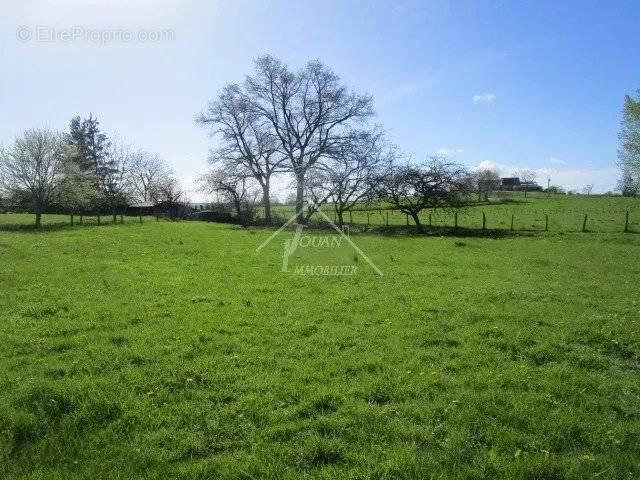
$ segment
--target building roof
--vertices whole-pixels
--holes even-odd
[[[132,202],[132,203],[128,205],[133,208],[150,208],[155,206],[155,202],[149,201],[142,201],[140,202]]]

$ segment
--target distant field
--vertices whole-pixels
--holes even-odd
[[[491,197],[488,203],[483,202],[458,210],[458,225],[462,228],[478,229],[482,227],[482,212],[486,217],[486,228],[510,230],[512,217],[514,231],[544,231],[547,215],[549,232],[581,232],[585,214],[587,214],[587,230],[593,232],[620,232],[624,230],[626,212],[629,212],[629,230],[640,233],[640,199],[620,196],[549,195],[541,193],[529,193],[526,200],[521,192],[510,192],[505,198]],[[371,210],[367,213],[363,206],[349,214],[345,214],[345,220],[362,225],[386,225],[388,216],[389,225],[407,225],[407,216],[396,210]],[[429,214],[433,227],[451,227],[455,224],[453,211],[431,210],[424,210],[420,219],[426,227],[429,223]],[[28,215],[0,214],[0,229],[9,225],[30,225],[33,221],[33,217]],[[43,224],[48,227],[69,224],[71,218],[67,215],[43,215]],[[287,219],[295,214],[295,206],[276,206],[273,210],[275,214]],[[97,224],[97,216],[84,216],[84,223],[90,225]],[[100,224],[112,224],[112,215],[102,215]],[[326,205],[322,208],[330,218],[334,218],[332,205]],[[138,223],[138,217],[125,217],[125,223]],[[155,217],[144,217],[144,221],[155,221]],[[80,217],[76,215],[74,219],[77,226],[80,222]],[[262,208],[257,215],[263,216]],[[409,226],[414,224],[409,217]]]
[[[640,232],[640,199],[616,196],[550,195],[542,193],[528,193],[526,200],[521,192],[512,192],[503,198],[491,197],[489,203],[483,203],[458,210],[458,226],[465,228],[480,228],[482,224],[482,212],[486,215],[486,228],[510,229],[513,214],[514,230],[545,230],[545,216],[548,215],[548,227],[550,231],[572,232],[582,230],[584,215],[588,214],[587,229],[591,231],[608,232],[618,232],[624,229],[626,211],[630,214],[629,228]],[[353,212],[351,216],[347,214],[345,219],[359,224],[384,225],[387,221],[387,210],[381,209],[368,212],[359,211]],[[422,223],[428,225],[430,213],[433,226],[454,226],[453,212],[449,212],[425,210],[421,216]],[[396,210],[389,212],[388,220],[390,225],[406,225],[407,219],[405,215]],[[295,207],[276,207],[276,211],[285,216],[293,215]],[[331,205],[324,208],[332,218]],[[409,217],[409,224],[414,224]]]
[[[640,235],[617,233],[540,233],[499,239],[360,234],[350,237],[385,274],[381,278],[346,243],[333,251],[321,245],[295,252],[291,265],[345,263],[359,268],[354,276],[305,276],[282,272],[283,242],[293,236],[288,230],[257,254],[255,250],[273,231],[200,222],[138,221],[132,217],[124,224],[0,232],[0,478],[13,479],[298,479],[424,479],[640,479],[640,301],[638,297]],[[582,210],[638,208],[626,199],[575,197],[576,223]],[[512,209],[559,208],[560,200],[535,199],[530,206],[492,205],[489,220]],[[0,215],[0,224],[30,224],[31,215]],[[44,216],[49,225],[66,221],[68,217]]]

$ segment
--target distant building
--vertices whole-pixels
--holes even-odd
[[[155,210],[155,202],[147,201],[142,201],[138,202],[134,202],[128,205],[127,210],[128,215],[152,215]]]
[[[514,190],[514,187],[518,187],[520,185],[520,181],[519,177],[506,177],[501,179],[500,190]]]
[[[534,181],[532,182],[521,182],[519,186],[518,190],[522,191],[526,190],[527,191],[543,191],[543,187],[538,184],[536,184],[538,183]]]
[[[541,191],[544,189],[535,182],[521,182],[519,177],[505,177],[501,179],[499,190],[504,191]]]

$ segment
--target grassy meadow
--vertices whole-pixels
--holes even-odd
[[[358,268],[352,276],[308,276],[282,272],[283,242],[294,234],[285,230],[260,252],[255,249],[274,231],[208,223],[127,219],[124,225],[62,227],[67,217],[45,216],[45,231],[10,229],[0,232],[0,478],[13,479],[404,479],[631,479],[640,478],[640,299],[638,295],[640,235],[619,233],[625,217],[617,218],[609,233],[536,232],[500,238],[359,234],[350,237],[384,273],[380,276],[345,244],[334,250],[322,243],[299,249],[290,257],[290,265],[347,263]],[[572,209],[555,199],[554,209],[580,212],[639,210],[624,199],[610,197],[576,198]],[[0,225],[29,224],[32,216],[0,214]],[[494,206],[495,210],[536,211],[534,204]]]
[[[545,193],[529,192],[525,199],[523,192],[503,192],[503,197],[491,196],[489,202],[476,202],[476,197],[472,197],[470,207],[458,209],[458,224],[460,228],[479,229],[482,225],[482,214],[485,213],[486,228],[510,230],[512,217],[514,231],[544,231],[547,217],[549,231],[564,232],[582,232],[585,213],[587,215],[587,230],[597,232],[620,232],[624,230],[626,212],[629,212],[629,229],[640,231],[640,201],[636,198],[613,196],[559,195],[549,195]],[[407,225],[406,215],[396,210],[387,211],[383,209],[364,211],[367,207],[363,204],[362,209],[345,216],[345,220],[362,225],[381,226],[387,224],[387,213],[389,225]],[[430,214],[433,227],[452,227],[454,223],[454,211],[428,210],[421,212],[420,218],[423,225],[428,226]],[[275,209],[283,216],[292,216],[295,210],[293,206],[283,206]],[[333,219],[333,214],[329,206],[327,213]],[[413,225],[413,220],[409,218],[409,225]]]

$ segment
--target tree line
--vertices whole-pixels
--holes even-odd
[[[141,150],[134,150],[127,144],[109,137],[99,129],[99,121],[91,114],[86,119],[77,116],[72,119],[67,132],[56,132],[44,129],[31,129],[16,138],[12,145],[0,151],[0,208],[29,211],[35,214],[35,225],[40,229],[42,214],[46,211],[109,213],[115,215],[133,202],[177,202],[183,195],[178,181],[169,167],[158,155]]]
[[[385,203],[413,218],[417,228],[421,230],[419,212],[426,208],[461,206],[471,191],[485,197],[500,183],[500,177],[496,172],[485,170],[473,174],[444,157],[434,156],[421,163],[412,162],[389,142],[382,127],[373,123],[374,112],[372,96],[348,89],[328,66],[315,59],[296,71],[272,56],[266,55],[256,59],[254,71],[241,82],[228,84],[196,119],[198,124],[208,129],[219,145],[211,151],[209,159],[213,169],[199,179],[202,191],[221,194],[235,208],[238,216],[243,215],[243,206],[260,199],[267,223],[273,222],[271,189],[274,177],[285,173],[292,181],[297,222],[305,225],[322,204],[330,204],[335,211],[337,221],[342,224],[346,212],[363,203]]]
[[[491,169],[470,172],[443,156],[432,156],[421,162],[412,161],[390,142],[383,127],[376,123],[372,96],[348,89],[333,70],[318,60],[311,61],[297,71],[270,55],[256,59],[253,71],[241,81],[227,84],[196,118],[196,123],[210,132],[217,141],[208,158],[212,169],[198,179],[200,191],[222,196],[239,217],[250,221],[255,204],[262,204],[266,223],[275,223],[272,207],[274,178],[287,178],[293,191],[297,223],[307,224],[321,205],[330,205],[339,223],[344,223],[344,213],[361,204],[386,205],[409,215],[420,231],[419,212],[426,208],[455,208],[464,204],[473,192],[486,201],[490,192],[500,188],[501,176]],[[133,202],[178,203],[184,196],[173,172],[159,156],[145,151],[137,151],[103,133],[96,117],[72,118],[67,133],[44,130],[28,130],[0,153],[0,200],[9,207],[26,209],[36,214],[36,225],[40,227],[42,211],[55,208],[68,212],[117,212]],[[627,96],[625,103],[620,154],[623,192],[629,194],[640,192],[640,101]],[[535,183],[535,171],[521,170],[517,174],[526,185]]]

